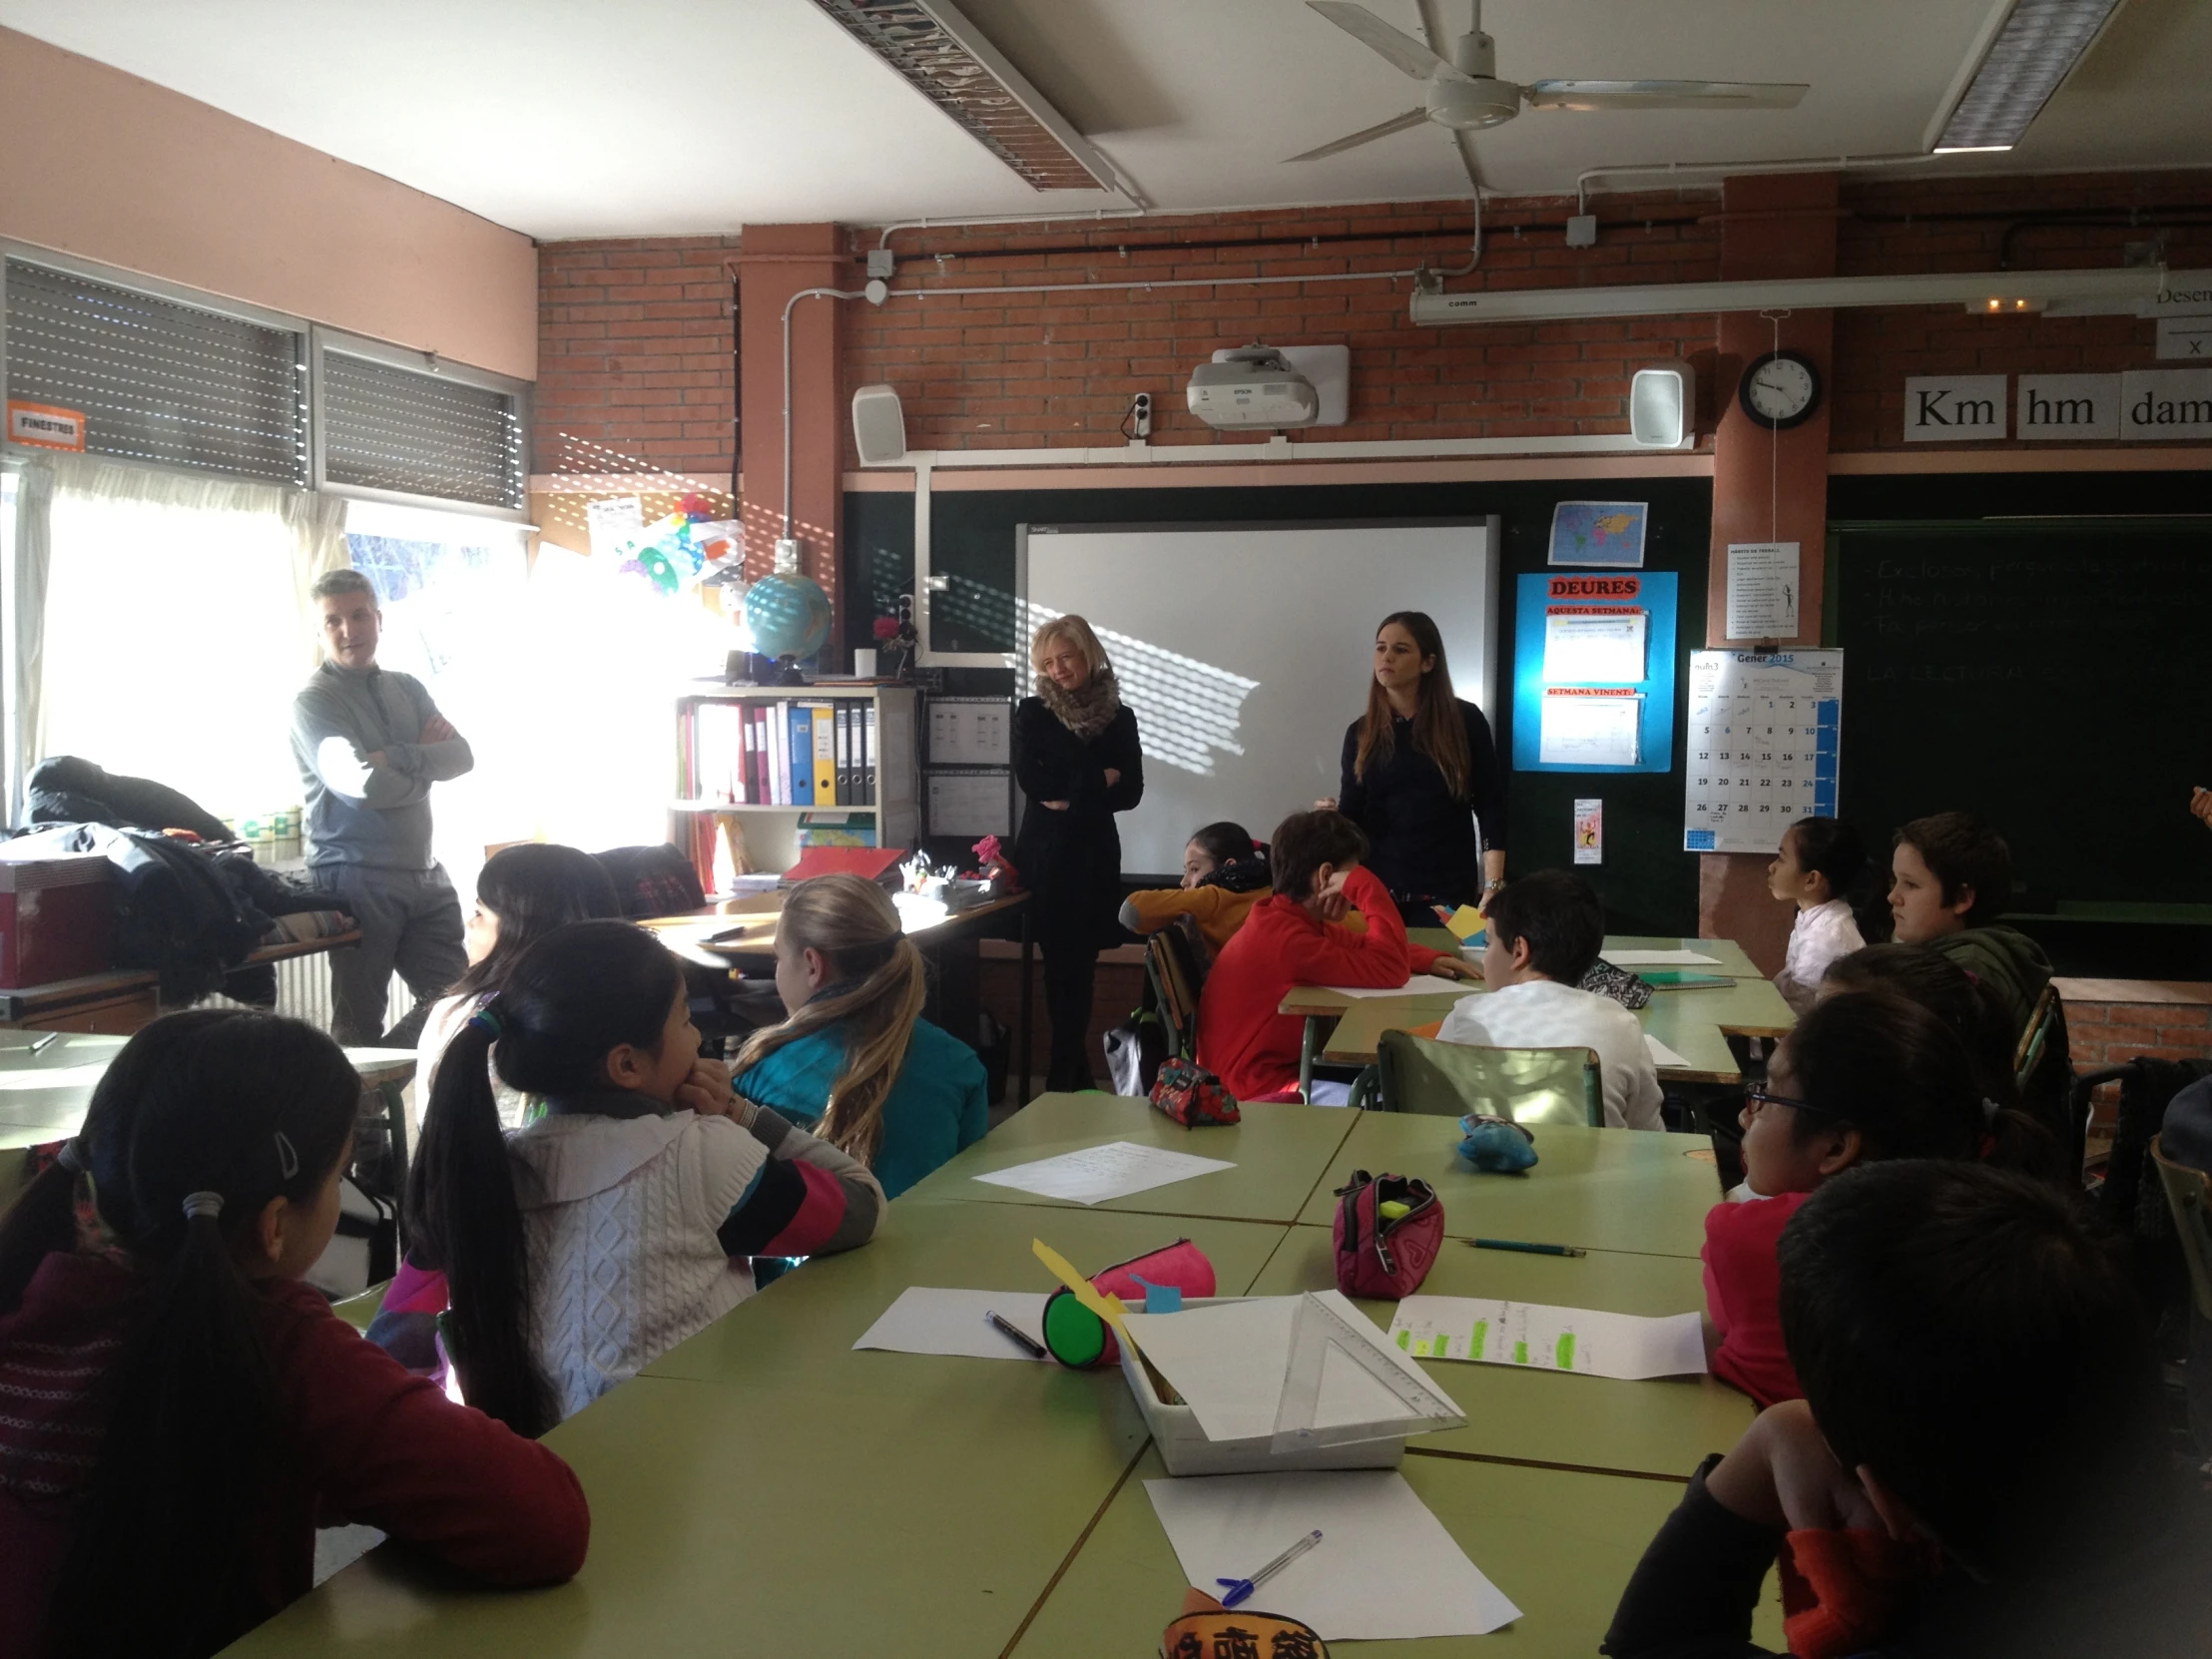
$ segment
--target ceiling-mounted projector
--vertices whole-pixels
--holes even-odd
[[[1321,414],[1321,397],[1315,385],[1277,348],[1260,344],[1217,353],[1215,360],[1196,366],[1185,391],[1190,413],[1216,428],[1253,428],[1280,429],[1317,424]]]

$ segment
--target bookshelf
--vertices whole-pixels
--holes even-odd
[[[911,687],[864,683],[753,688],[712,682],[676,698],[674,786],[669,808],[672,842],[688,849],[711,895],[722,885],[716,870],[730,867],[735,831],[754,870],[776,872],[790,867],[807,841],[912,848],[919,834],[916,691]],[[812,765],[801,769],[802,746]]]

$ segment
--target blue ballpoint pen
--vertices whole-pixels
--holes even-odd
[[[1225,1588],[1220,1600],[1223,1608],[1233,1608],[1251,1597],[1256,1588],[1320,1542],[1324,1536],[1320,1528],[1303,1537],[1247,1579],[1217,1578],[1217,1584]]]

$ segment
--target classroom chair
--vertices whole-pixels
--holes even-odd
[[[2212,1178],[2202,1171],[2170,1161],[2162,1152],[2161,1137],[2153,1136],[2149,1148],[2178,1236],[2190,1284],[2189,1341],[2186,1380],[2190,1430],[2201,1456],[2212,1456]]]
[[[1157,1007],[1166,1029],[1171,1057],[1189,1059],[1196,1053],[1198,999],[1202,983],[1185,941],[1172,927],[1149,934],[1146,940],[1146,976]]]
[[[1504,1048],[1441,1042],[1397,1030],[1383,1033],[1379,1043],[1375,1079],[1365,1092],[1356,1082],[1354,1102],[1381,1111],[1453,1116],[1480,1112],[1521,1123],[1565,1123],[1601,1127],[1604,1120],[1600,1074],[1595,1058],[1587,1048]]]

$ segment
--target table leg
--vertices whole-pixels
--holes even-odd
[[[1018,1068],[1015,1090],[1017,1107],[1026,1104],[1033,1056],[1032,1008],[1033,990],[1032,980],[1034,945],[1031,921],[1033,902],[1022,906],[1020,970]]]

